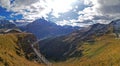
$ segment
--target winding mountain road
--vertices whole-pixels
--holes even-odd
[[[32,48],[35,53],[43,63],[44,63],[48,66],[52,66],[52,62],[51,64],[40,52],[33,46],[36,44],[40,41],[42,40],[38,40],[32,44],[31,45]]]

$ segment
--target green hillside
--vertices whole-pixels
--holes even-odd
[[[41,64],[39,64],[33,60],[35,59],[33,58],[34,54],[30,47],[30,43],[26,41],[29,40],[34,41],[36,40],[34,36],[35,35],[29,34],[21,33],[19,34],[0,34],[0,66],[44,66]]]
[[[84,54],[80,57],[74,57],[70,59],[66,60],[68,61],[63,62],[59,62],[54,64],[54,66],[120,66],[120,39],[116,38],[114,34],[113,33],[111,34],[107,34],[100,37],[95,38],[95,42],[85,42],[81,45],[83,46],[78,47],[77,50],[78,51],[82,50],[82,54]]]

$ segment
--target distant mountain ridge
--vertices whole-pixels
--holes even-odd
[[[42,39],[40,38],[53,37],[63,35],[68,34],[76,30],[80,29],[80,27],[64,26],[60,26],[55,24],[55,23],[48,21],[44,19],[38,19],[33,22],[26,25],[26,26],[21,27],[20,26],[21,30],[32,33],[35,35],[36,35],[37,38]]]
[[[24,26],[25,26],[30,23],[28,22],[14,22],[15,25],[19,27]]]
[[[0,29],[9,29],[17,27],[16,26],[14,23],[10,22],[7,20],[0,20]]]
[[[120,19],[118,19],[113,21],[109,24],[112,25],[113,25],[113,30],[115,31],[113,31],[119,39],[120,37]]]

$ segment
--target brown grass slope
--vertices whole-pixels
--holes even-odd
[[[76,50],[80,51],[78,50],[83,50],[82,53],[83,55],[80,57],[75,57],[68,60],[64,62],[59,62],[54,64],[54,66],[120,66],[120,39],[116,39],[116,37],[112,32],[111,34],[107,34],[100,37],[95,38],[95,42],[91,43],[92,42],[85,42],[81,45],[83,46],[77,47],[79,48]]]
[[[25,34],[21,33],[19,34],[0,34],[0,66],[42,66],[42,64],[38,64],[37,62],[33,62],[33,60],[32,56],[34,55],[31,49],[29,44],[31,43],[27,42],[28,39],[32,40],[31,41],[35,40],[34,36],[31,34]]]

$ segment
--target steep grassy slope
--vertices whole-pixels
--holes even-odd
[[[106,34],[108,35],[104,35],[100,37],[95,38],[95,42],[84,42],[81,47],[78,47],[77,50],[83,50],[82,53],[83,54],[82,57],[75,57],[66,61],[67,62],[59,62],[54,64],[54,66],[120,66],[120,39],[116,39],[115,35],[113,34]]]
[[[28,39],[32,41],[36,40],[35,39],[35,37],[31,34],[26,34],[20,33],[22,34],[2,34],[4,35],[0,34],[0,66],[42,66],[42,64],[39,64],[35,62],[33,62],[33,58],[30,58],[34,55],[33,52],[30,47],[30,43],[26,41],[28,40]]]
[[[63,60],[61,61],[68,59],[69,57],[80,56],[82,55],[82,50],[78,51],[76,51],[76,47],[77,48],[83,44],[83,42],[89,41],[90,42],[94,42],[94,38],[97,37],[101,36],[105,34],[107,34],[113,31],[110,25],[98,24],[100,23],[96,24],[95,24],[90,27],[92,28],[88,28],[90,29],[86,31],[86,29],[80,30],[72,33],[66,36],[57,37],[52,39],[48,39],[41,41],[40,42],[40,47],[41,53],[43,53],[47,58],[51,60],[51,59],[55,61],[59,61]],[[79,44],[80,43],[82,44]]]

